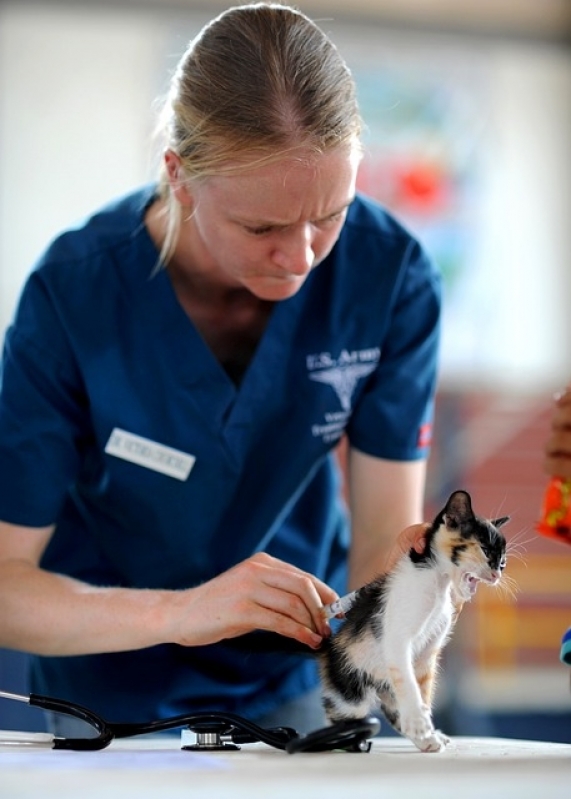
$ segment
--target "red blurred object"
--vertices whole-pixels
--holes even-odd
[[[396,171],[397,191],[399,195],[400,202],[406,207],[414,208],[418,211],[437,212],[446,205],[449,198],[450,182],[441,166],[433,163],[420,161],[412,161],[408,164],[404,164]]]
[[[535,529],[542,535],[571,545],[571,481],[555,477],[550,480],[545,491],[541,518]]]

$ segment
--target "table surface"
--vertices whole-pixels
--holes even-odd
[[[492,799],[496,797],[524,799],[571,799],[571,744],[456,736],[442,753],[421,753],[403,738],[376,738],[369,753],[336,752],[289,755],[261,744],[247,744],[237,752],[191,752],[180,750],[180,738],[147,736],[128,740],[118,740],[102,751],[85,753],[27,747],[22,745],[0,746],[0,796],[4,799],[88,799],[119,796],[123,799],[174,799],[203,796],[207,799],[287,799],[374,799]]]

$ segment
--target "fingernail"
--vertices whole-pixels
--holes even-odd
[[[319,647],[323,641],[323,637],[317,634],[313,633],[312,632],[311,637],[312,643],[315,648]]]

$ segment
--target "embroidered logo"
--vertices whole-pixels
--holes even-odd
[[[329,353],[322,353],[317,356],[309,356],[307,360],[310,379],[330,385],[336,393],[344,411],[350,411],[352,397],[357,384],[358,380],[369,375],[375,368],[378,362],[380,354],[379,347],[370,349],[350,352],[344,349],[338,359],[332,359]]]
[[[309,374],[310,379],[330,385],[336,393],[342,406],[343,410],[348,411],[351,407],[351,400],[358,380],[370,374],[375,368],[374,364],[358,364],[345,367],[336,367],[322,371]]]

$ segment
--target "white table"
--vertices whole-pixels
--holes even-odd
[[[421,754],[408,741],[398,738],[377,738],[369,754],[343,752],[289,755],[261,744],[247,744],[238,752],[189,753],[180,749],[180,739],[147,736],[129,740],[114,741],[105,751],[82,753],[14,746],[0,748],[0,798],[11,799],[170,799],[202,797],[208,799],[405,799],[571,799],[571,745],[516,740],[456,737],[443,753]]]

